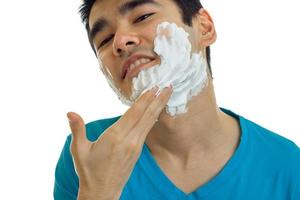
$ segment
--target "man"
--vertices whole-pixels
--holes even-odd
[[[291,141],[262,127],[255,123],[226,109],[217,107],[215,98],[210,65],[209,46],[215,42],[216,36],[214,24],[208,12],[204,10],[198,0],[105,0],[93,1],[85,0],[80,10],[87,29],[90,42],[101,67],[110,84],[123,102],[128,102],[131,106],[124,115],[110,119],[103,119],[86,124],[78,114],[71,112],[67,114],[72,132],[67,139],[56,168],[54,195],[55,199],[119,199],[123,200],[132,199],[160,199],[164,200],[185,199],[195,199],[218,200],[222,199],[239,200],[268,199],[277,200],[281,199],[296,200],[300,199],[300,149]],[[137,81],[155,68],[162,69],[173,66],[167,63],[178,59],[173,56],[171,60],[164,56],[171,52],[157,53],[165,47],[173,47],[170,42],[180,42],[184,35],[179,40],[175,37],[177,33],[187,33],[193,54],[199,59],[194,62],[202,66],[207,66],[207,73],[199,73],[199,79],[205,80],[194,96],[190,97],[185,105],[172,110],[171,100],[179,100],[174,95],[182,84],[193,85],[189,80],[175,84],[172,78],[166,80],[164,86],[150,87],[146,84],[142,91],[136,90]],[[188,64],[180,62],[181,67],[187,66],[187,71],[197,67],[188,60]],[[198,52],[205,57],[205,62],[198,56]],[[182,51],[183,46],[177,48],[174,53]],[[178,73],[179,80],[186,73]],[[181,68],[174,68],[172,74]],[[134,91],[139,94],[134,96]]]

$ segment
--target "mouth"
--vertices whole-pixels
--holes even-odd
[[[156,60],[154,57],[152,57],[144,55],[135,55],[133,56],[132,56],[126,60],[124,66],[123,64],[122,73],[122,79],[128,78],[132,78],[138,74],[142,69],[148,68],[152,66]]]

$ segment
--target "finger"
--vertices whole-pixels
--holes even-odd
[[[148,107],[143,115],[139,121],[129,135],[130,138],[134,140],[137,138],[138,142],[141,146],[144,142],[146,137],[158,118],[160,114],[165,107],[172,93],[172,87],[168,87],[164,89],[161,92],[155,99]]]
[[[68,111],[67,116],[69,120],[69,124],[72,134],[72,144],[73,144],[79,148],[86,148],[90,143],[86,137],[86,131],[85,124],[81,116],[74,112],[69,112]]]
[[[143,115],[147,108],[155,98],[155,94],[157,93],[159,88],[156,86],[139,97],[137,101],[130,107],[118,121],[116,125],[114,127],[116,133],[120,134],[127,135],[128,133],[135,125],[140,119]]]

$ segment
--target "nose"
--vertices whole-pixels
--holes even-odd
[[[114,37],[113,46],[113,51],[116,56],[120,56],[126,52],[131,52],[133,48],[137,47],[140,43],[140,39],[135,35],[133,33],[117,32]]]

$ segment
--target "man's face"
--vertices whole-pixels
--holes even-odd
[[[138,69],[151,67],[160,63],[160,59],[154,52],[154,39],[156,36],[156,26],[164,21],[173,22],[182,27],[190,34],[190,39],[193,51],[199,51],[199,47],[195,41],[197,41],[195,29],[184,24],[181,17],[180,10],[172,0],[99,0],[94,3],[90,14],[89,25],[92,30],[98,20],[101,19],[100,31],[96,31],[92,40],[99,62],[107,76],[111,76],[113,83],[121,92],[125,97],[129,97],[131,94],[132,81],[133,77],[137,76],[138,71],[130,73],[125,72],[124,70],[133,63]],[[140,64],[139,61],[146,62]]]

